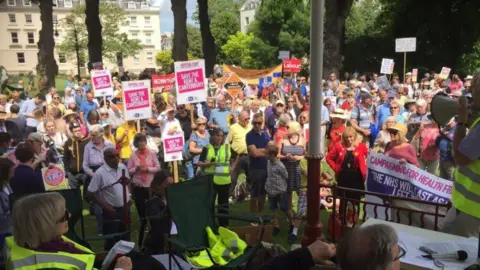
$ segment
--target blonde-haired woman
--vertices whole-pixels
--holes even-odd
[[[402,106],[398,99],[395,99],[390,102],[390,113],[395,119],[397,123],[401,123],[404,124],[405,122],[405,120],[402,114],[401,113],[401,106]]]
[[[210,140],[210,135],[206,128],[207,123],[207,119],[203,117],[200,117],[195,121],[196,129],[190,136],[188,149],[193,156],[192,162],[193,166],[193,173],[192,178],[196,173],[198,166],[199,159],[203,149],[205,147],[209,144]]]
[[[390,142],[391,138],[388,129],[397,123],[394,116],[389,116],[385,121],[382,127],[382,130],[380,130],[376,138],[372,151],[375,152],[380,153],[384,153],[386,145]]]
[[[15,204],[12,213],[13,236],[6,237],[6,246],[10,255],[7,262],[8,268],[14,269],[21,268],[20,265],[24,265],[26,260],[33,257],[35,269],[59,268],[70,269],[93,269],[95,258],[95,254],[87,248],[82,246],[63,236],[68,230],[68,222],[70,215],[66,208],[66,202],[62,195],[54,192],[45,193],[30,195],[19,199]],[[117,260],[114,268],[121,268],[125,270],[132,269],[131,259],[124,257]]]
[[[396,123],[396,124],[389,127],[387,129],[390,134],[391,140],[387,145],[385,149],[385,155],[391,157],[400,161],[400,163],[408,163],[418,167],[418,162],[416,153],[415,149],[413,145],[408,143],[407,138],[406,140],[407,128],[405,125],[400,123]]]

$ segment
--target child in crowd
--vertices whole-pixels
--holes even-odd
[[[332,176],[327,172],[322,172],[321,175],[320,182],[321,186],[320,189],[320,193],[321,207],[327,209],[325,210],[330,210],[330,209],[333,205],[333,199],[329,202],[327,199],[327,197],[332,195],[332,193],[331,189],[332,188],[326,187],[331,185],[332,183]],[[336,206],[338,207],[339,206],[339,202],[337,202]]]
[[[286,214],[289,224],[293,224],[292,212],[288,211],[287,190],[287,182],[288,174],[286,169],[282,162],[278,158],[279,149],[277,145],[270,144],[267,149],[269,158],[267,168],[267,174],[268,174],[265,186],[265,189],[267,193],[270,206],[270,208],[274,213],[274,218],[273,223],[274,227],[273,232],[273,236],[279,235],[280,231],[278,219],[278,207]]]

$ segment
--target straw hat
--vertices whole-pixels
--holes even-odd
[[[0,120],[4,120],[7,119],[7,112],[3,111],[0,111]]]
[[[348,118],[348,117],[343,109],[337,108],[331,115],[330,113],[330,118],[337,118],[345,120],[349,119]]]
[[[76,115],[76,113],[69,109],[68,109],[66,110],[65,111],[64,116],[61,118],[66,118],[71,115]]]
[[[396,130],[400,132],[404,136],[406,136],[408,130],[406,126],[404,124],[400,123],[398,123],[394,124],[395,125],[389,127],[388,129],[391,130]]]
[[[407,99],[404,105],[404,107],[408,110],[409,105],[411,104],[415,104],[416,102],[416,100],[414,99]]]

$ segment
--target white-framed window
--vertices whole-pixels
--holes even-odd
[[[141,3],[141,9],[148,9],[149,7],[149,6],[148,2],[143,2],[145,3]]]
[[[145,26],[146,25],[150,25],[151,23],[151,18],[149,16],[145,16],[144,19]]]
[[[35,42],[35,37],[34,32],[28,32],[27,34],[28,44],[34,44]]]
[[[29,0],[23,0],[23,5],[25,6],[29,6],[27,7],[31,6],[31,1]]]
[[[145,33],[145,38],[146,36],[145,42],[146,44],[150,44],[152,43],[152,39],[151,38],[152,34],[150,33]]]
[[[137,39],[138,37],[138,33],[134,32],[131,34],[132,38],[133,39]]]
[[[153,64],[153,57],[149,56],[148,58],[147,56],[147,63],[149,64]]]
[[[60,63],[66,63],[66,57],[64,53],[60,53],[58,54],[59,62]]]
[[[30,23],[29,24],[33,22],[32,18],[32,14],[25,14],[25,19],[26,23]]]
[[[11,32],[11,39],[13,44],[17,44],[19,43],[18,34],[17,32]]]
[[[53,24],[57,24],[58,22],[58,18],[56,14],[53,14],[52,17]]]
[[[72,1],[73,0],[64,0],[64,7],[67,8],[71,8],[73,6]]]
[[[136,9],[136,3],[133,1],[129,1],[128,4],[128,9]]]
[[[131,16],[130,19],[130,24],[132,25],[136,25],[137,23],[137,17],[135,16]]]
[[[7,2],[7,6],[16,6],[16,0],[8,0]]]
[[[19,52],[18,54],[17,52],[17,62],[20,64],[24,64],[25,62],[25,54],[23,52]]]
[[[8,14],[9,18],[9,22],[12,23],[16,23],[16,15],[14,14]]]
[[[58,0],[52,0],[52,3],[53,7],[58,7]]]
[[[134,55],[133,60],[135,64],[139,64],[140,59],[136,56],[135,57]]]
[[[245,17],[245,25],[249,25],[250,22],[249,17]]]

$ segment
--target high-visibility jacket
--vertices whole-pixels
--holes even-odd
[[[210,258],[207,251],[202,251],[194,255],[185,253],[187,260],[193,267],[201,269],[202,268],[208,268],[214,266],[214,263],[221,266],[226,265],[231,260],[237,258],[242,255],[247,247],[247,244],[241,239],[240,239],[236,233],[223,227],[218,228],[219,235],[214,234],[210,227],[206,228],[209,244],[209,251],[213,261]]]
[[[465,213],[480,219],[480,160],[474,160],[466,166],[459,166],[455,171],[455,176],[454,187],[452,191],[452,201],[455,208]],[[470,127],[469,132],[473,130],[478,123],[480,123],[480,116],[473,123]]]
[[[15,243],[13,236],[5,238],[7,270],[31,270],[51,268],[60,269],[76,270],[93,269],[95,258],[95,254],[90,250],[72,241],[66,237],[62,236],[63,240],[73,243],[77,249],[85,252],[85,254],[75,254],[63,252],[41,252],[23,248]]]
[[[230,161],[231,153],[230,146],[227,144],[222,145],[216,153],[212,144],[208,144],[208,150],[206,158],[208,162],[215,161],[215,167],[208,167],[204,169],[204,173],[212,173],[214,176],[214,183],[218,185],[226,185],[231,183],[230,168]]]

